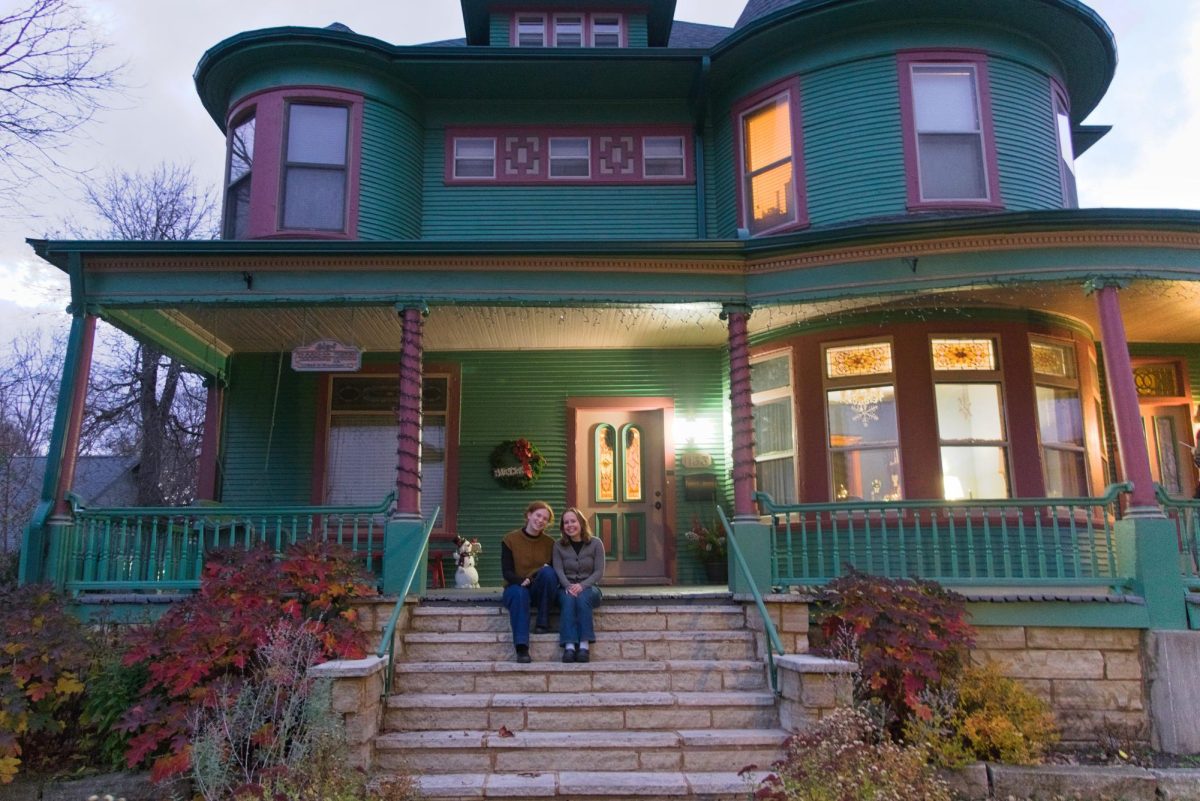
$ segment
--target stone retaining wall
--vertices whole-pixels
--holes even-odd
[[[998,665],[1002,674],[1019,681],[1045,700],[1052,708],[1066,743],[1096,742],[1099,737],[1111,735],[1128,742],[1147,744],[1150,739],[1149,701],[1146,685],[1141,631],[1135,629],[1073,628],[1022,626],[979,626],[977,630],[977,642],[973,657],[978,662],[991,661]]]

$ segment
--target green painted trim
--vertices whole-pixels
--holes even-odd
[[[991,322],[1017,322],[1058,327],[1079,333],[1093,340],[1097,334],[1078,320],[1040,311],[1005,308],[975,307],[965,307],[960,309],[930,308],[920,310],[922,322],[945,320],[967,320],[978,321],[985,324]],[[761,332],[751,337],[751,345],[755,346],[798,335],[810,334],[856,326],[871,325],[887,325],[914,321],[911,310],[899,311],[884,310],[845,314],[792,324],[783,328]]]
[[[1121,628],[1144,629],[1150,628],[1149,614],[1146,605],[1131,603],[1044,601],[1011,602],[969,601],[966,607],[975,626],[1032,626],[1084,628]]]
[[[606,561],[616,561],[620,555],[619,551],[621,546],[621,529],[619,517],[616,513],[608,512],[598,512],[594,514],[596,536],[600,536],[602,529],[602,523],[606,521],[611,524],[612,538],[612,543],[611,547],[606,546]]]
[[[229,354],[223,352],[211,343],[206,343],[196,334],[182,328],[159,310],[151,309],[116,309],[108,307],[101,307],[99,316],[107,322],[137,339],[152,342],[167,354],[188,366],[222,382],[227,382],[229,371]]]

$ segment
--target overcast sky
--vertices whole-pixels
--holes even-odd
[[[199,180],[215,187],[220,183],[224,159],[223,137],[201,107],[190,78],[202,52],[224,38],[245,30],[283,25],[324,26],[336,19],[358,32],[398,44],[411,44],[463,36],[462,19],[458,0],[248,0],[81,0],[120,61],[127,63],[125,96],[117,99],[61,155],[72,167],[104,172],[114,168],[132,170],[166,160],[191,164]],[[1200,208],[1200,0],[1088,0],[1115,31],[1120,61],[1110,93],[1086,122],[1113,125],[1111,133],[1081,157],[1078,167],[1081,206]],[[0,220],[0,341],[7,341],[19,326],[65,322],[66,289],[56,270],[35,259],[23,239],[61,229],[64,218],[80,218],[79,189],[69,179],[56,179],[55,184],[29,188],[18,212]],[[739,15],[743,0],[678,0],[676,19],[731,26]],[[18,0],[0,0],[0,7],[15,7]]]

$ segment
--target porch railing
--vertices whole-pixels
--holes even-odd
[[[1118,495],[1131,489],[1129,484],[1113,484],[1098,498],[1029,498],[951,501],[921,500],[788,505],[775,503],[767,494],[757,493],[758,504],[772,522],[772,583],[776,585],[822,585],[850,569],[890,577],[923,578],[949,584],[991,586],[1024,585],[1123,585],[1127,583],[1117,563],[1114,541],[1114,523],[1118,515]]]
[[[764,599],[755,582],[737,539],[736,534],[723,509],[718,506],[717,511],[720,522],[724,530],[729,551],[734,557],[734,562],[750,590],[761,618],[766,636],[765,648],[768,666],[768,675],[771,689],[777,696],[780,692],[777,669],[775,662],[775,654],[782,656],[786,653],[778,634],[777,629],[765,605]]]
[[[206,554],[219,548],[252,548],[263,542],[279,553],[293,543],[316,540],[336,543],[352,551],[377,580],[382,571],[386,517],[395,496],[390,495],[376,506],[241,507],[216,505],[173,508],[85,508],[72,496],[73,523],[65,529],[60,547],[56,582],[69,592],[108,591],[182,591],[198,589]]]
[[[1189,590],[1193,592],[1200,590],[1200,500],[1174,497],[1170,496],[1162,486],[1158,485],[1156,489],[1157,499],[1162,506],[1165,514],[1175,524],[1180,554],[1180,569]]]

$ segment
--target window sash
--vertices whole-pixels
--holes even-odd
[[[618,15],[592,15],[591,20],[591,47],[624,47],[622,39],[622,18]]]
[[[548,142],[549,158],[549,174],[551,178],[588,178],[591,174],[591,142],[589,137],[550,137]]]
[[[349,124],[350,110],[347,106],[295,102],[288,104],[281,217],[281,228],[292,230],[344,231],[346,227],[346,203]]]
[[[546,47],[546,20],[544,16],[536,15],[518,15],[516,26],[516,47]]]
[[[455,138],[454,143],[454,178],[496,178],[496,140],[492,138],[479,138]]]
[[[584,17],[580,15],[563,15],[554,17],[554,47],[569,47],[578,48],[584,46]]]
[[[1053,103],[1056,132],[1059,150],[1059,162],[1062,186],[1064,208],[1078,208],[1078,198],[1072,135],[1069,114],[1065,101],[1059,90],[1055,88],[1053,95]]]
[[[778,352],[752,360],[751,364],[752,378],[752,390],[751,401],[754,414],[756,478],[756,485],[759,491],[769,494],[776,503],[795,503],[797,499],[795,437],[795,413],[791,371],[791,354]],[[755,379],[770,378],[768,387],[755,387]],[[780,371],[759,367],[773,364],[784,369]],[[767,409],[773,409],[769,415]]]
[[[790,94],[783,92],[743,112],[740,116],[742,151],[742,171],[744,212],[746,224],[752,235],[762,234],[798,222],[798,209],[794,163],[794,135]]]
[[[973,64],[910,64],[910,74],[916,146],[918,182],[921,201],[971,201],[990,200],[989,176],[982,121],[978,70]]]
[[[646,177],[684,177],[686,173],[684,141],[682,137],[671,137],[649,136],[643,138],[643,172]]]

